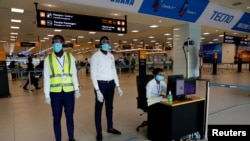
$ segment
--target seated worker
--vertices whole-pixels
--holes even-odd
[[[164,80],[164,73],[162,68],[155,68],[152,72],[154,76],[154,78],[147,83],[146,88],[146,96],[148,104],[148,106],[152,105],[154,103],[158,101],[156,99],[163,95],[166,95],[167,86]]]

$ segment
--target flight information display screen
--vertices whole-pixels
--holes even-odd
[[[239,37],[228,35],[224,35],[224,43],[234,44],[243,45],[248,45],[248,43],[247,39],[243,37]]]
[[[122,33],[127,33],[127,24],[126,20],[116,19],[101,17],[83,15],[67,13],[57,12],[42,10],[37,10],[37,27],[51,28],[68,29],[80,30],[97,31],[107,32]]]

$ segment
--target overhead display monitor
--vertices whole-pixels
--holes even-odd
[[[243,45],[247,46],[248,44],[247,38],[242,37],[238,37],[229,35],[224,35],[224,36],[223,40],[224,38],[224,43],[234,44]]]
[[[120,33],[127,33],[127,21],[123,19],[116,19],[101,17],[83,15],[67,13],[58,12],[42,10],[37,10],[37,27],[51,28],[68,29],[80,30],[97,31],[107,32]]]

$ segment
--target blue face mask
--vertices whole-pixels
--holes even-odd
[[[165,80],[164,79],[164,76],[158,75],[156,75],[155,79],[160,82],[161,81]]]
[[[53,50],[57,53],[61,51],[62,49],[62,44],[60,43],[54,43],[53,46]]]
[[[110,46],[109,44],[103,44],[101,47],[102,50],[105,51],[109,51],[111,47]]]

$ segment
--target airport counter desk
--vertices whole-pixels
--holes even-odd
[[[195,96],[190,96],[191,100],[187,100],[183,101],[175,100],[171,104],[166,102],[160,102],[152,105],[148,107],[148,126],[147,135],[149,140],[154,141],[170,141],[179,139],[187,135],[194,133],[198,131],[201,135],[201,139],[204,138],[205,126],[205,100],[206,99]]]

